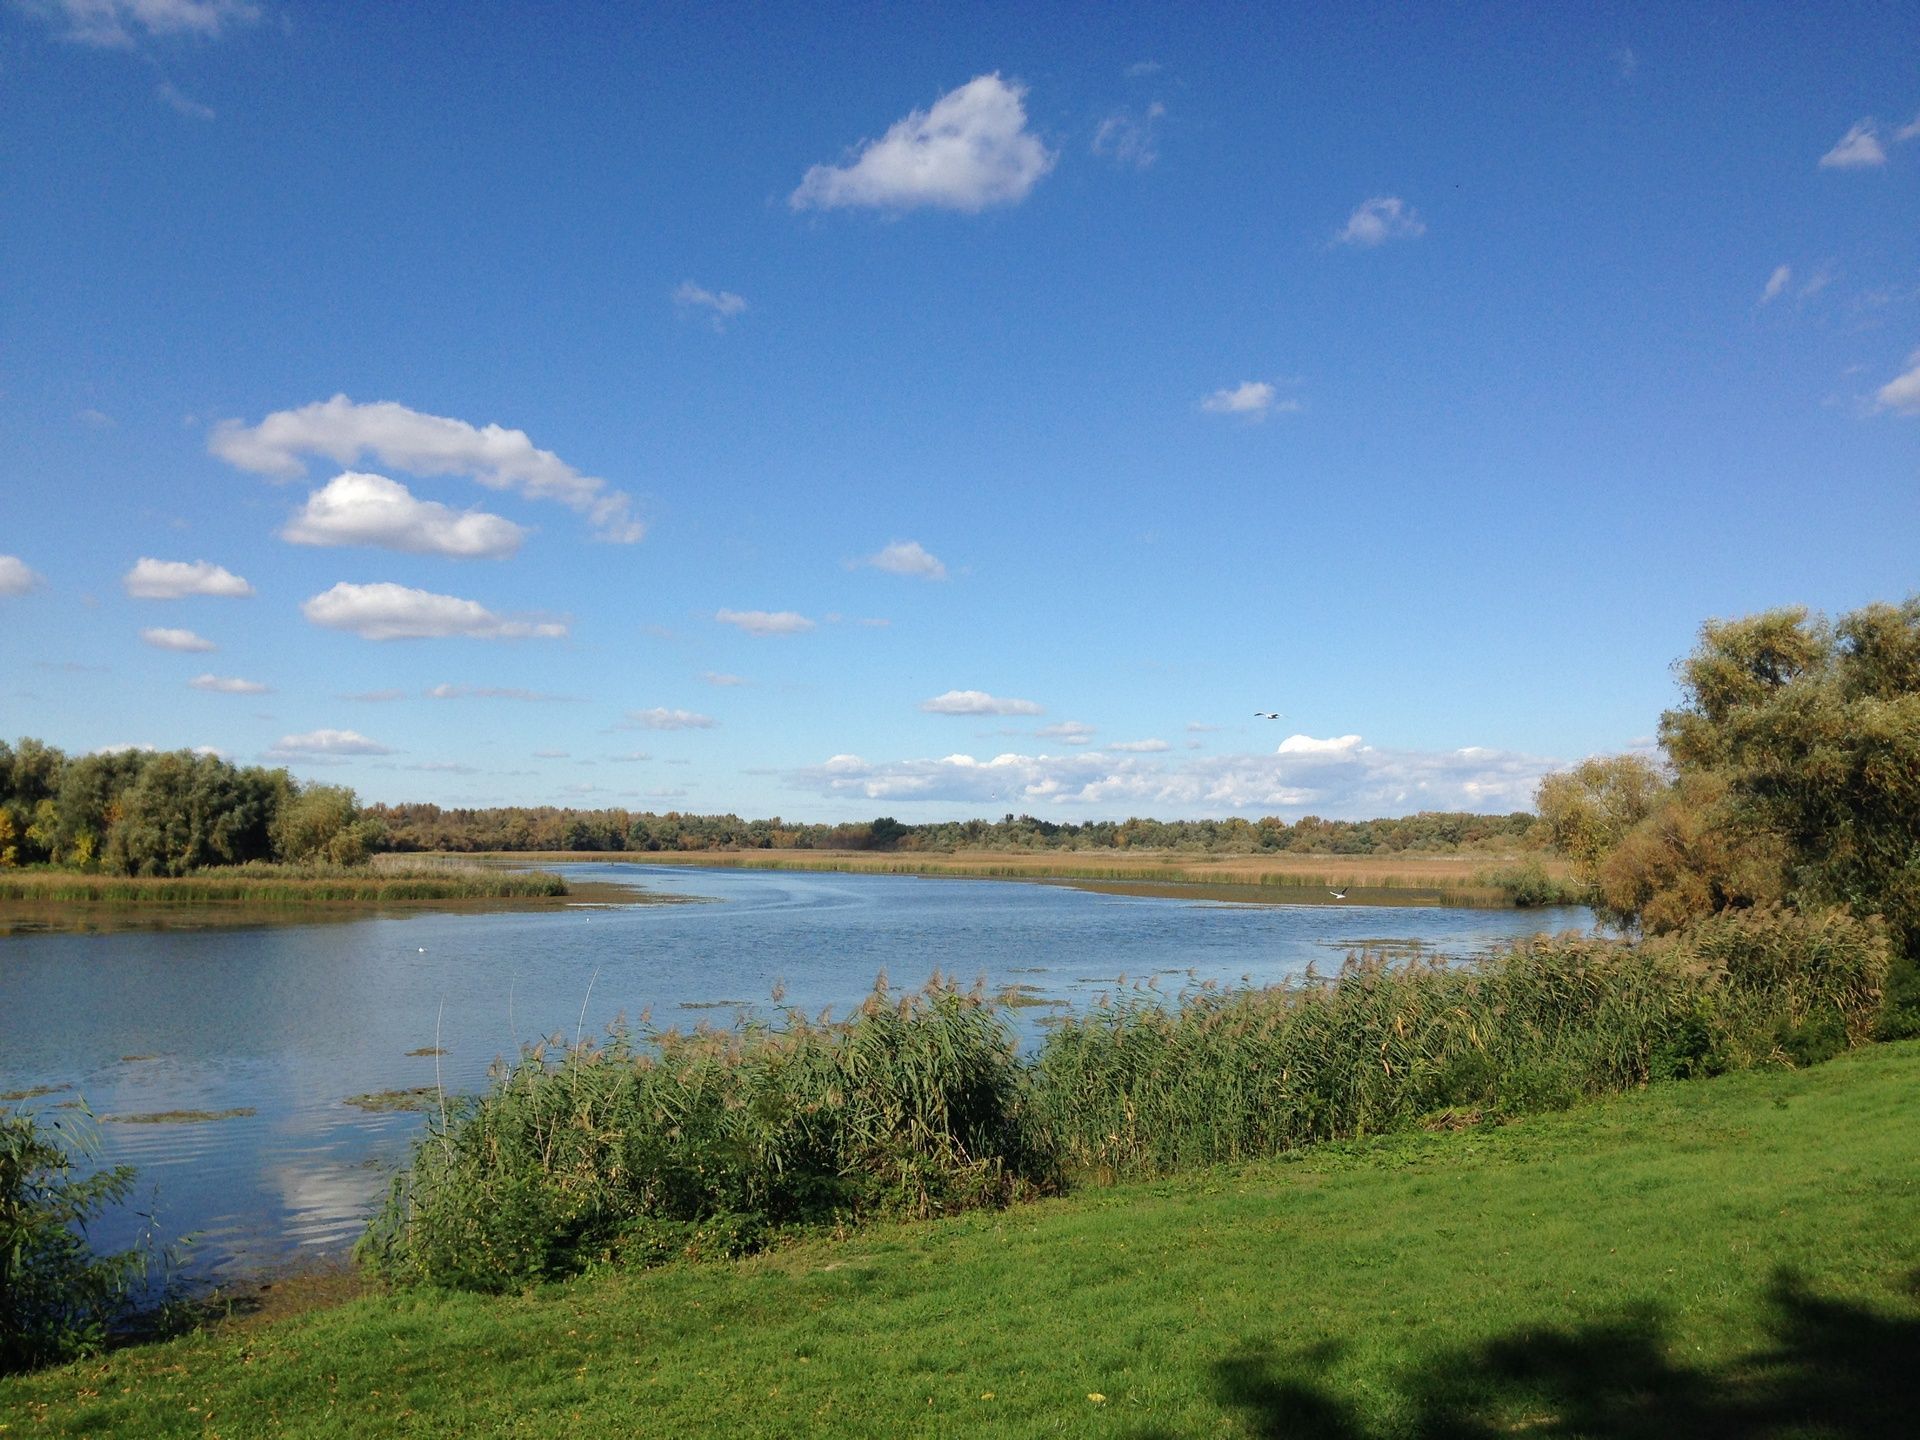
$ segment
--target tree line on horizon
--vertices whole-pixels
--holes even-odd
[[[711,814],[538,806],[467,808],[415,803],[361,805],[350,787],[299,782],[283,768],[239,766],[211,753],[126,750],[71,756],[35,738],[0,742],[0,868],[40,864],[139,875],[177,875],[204,868],[252,862],[356,864],[379,852],[696,852],[722,850],[952,851],[969,849],[1086,850],[1164,849],[1226,854],[1283,852],[1350,855],[1471,850],[1508,851],[1538,836],[1537,817],[1525,811],[1502,815],[1431,811],[1399,818],[1346,821],[1309,816],[1290,823],[1276,817],[1162,821],[1138,816],[1122,821],[1057,822],[1024,814],[908,825],[889,816],[859,822],[817,823]]]
[[[368,805],[366,814],[385,825],[388,848],[401,851],[697,852],[715,850],[869,850],[911,853],[973,849],[1082,850],[1168,849],[1228,854],[1275,852],[1352,855],[1470,850],[1507,851],[1527,843],[1538,822],[1530,811],[1493,816],[1463,812],[1426,812],[1399,818],[1348,821],[1309,816],[1290,823],[1277,817],[1163,821],[1139,816],[1122,821],[1058,822],[1010,812],[998,820],[974,819],[907,824],[887,815],[862,822],[812,823],[773,818],[745,820],[737,815],[545,807],[446,808],[423,804]]]

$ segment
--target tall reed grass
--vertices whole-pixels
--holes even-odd
[[[606,1044],[531,1047],[511,1066],[497,1069],[490,1092],[433,1122],[360,1247],[363,1260],[390,1277],[496,1290],[571,1270],[600,1257],[658,1258],[684,1250],[733,1253],[756,1247],[772,1227],[850,1221],[878,1214],[924,1216],[1004,1202],[1051,1179],[1043,1157],[1031,1152],[1018,1116],[1025,1077],[1011,1034],[986,998],[937,981],[918,993],[895,998],[882,982],[852,1018],[839,1024],[790,1014],[786,1027],[649,1033],[641,1044],[618,1032]]]
[[[750,1250],[783,1226],[855,1223],[874,1214],[930,1215],[1006,1201],[1078,1181],[1158,1174],[1431,1121],[1532,1112],[1647,1083],[1758,1065],[1810,1063],[1868,1035],[1890,953],[1881,927],[1845,917],[1759,911],[1717,918],[1684,938],[1637,946],[1573,937],[1541,938],[1465,967],[1382,953],[1353,955],[1337,976],[1264,989],[1191,992],[1172,1001],[1137,991],[1053,1026],[1035,1053],[1023,1058],[995,1000],[942,983],[898,1000],[881,987],[852,1018],[723,1032],[616,1034],[607,1044],[533,1048],[496,1074],[490,1091],[433,1121],[361,1245],[364,1260],[393,1279],[505,1290],[596,1262]]]
[[[567,895],[566,882],[555,874],[445,865],[354,867],[252,863],[176,877],[130,877],[57,870],[34,870],[0,873],[0,901],[106,904],[185,904],[242,903],[273,907],[329,902],[373,903],[424,900],[545,898]]]

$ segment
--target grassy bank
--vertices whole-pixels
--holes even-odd
[[[174,919],[202,916],[212,922],[355,912],[373,908],[548,905],[570,900],[631,901],[642,897],[626,887],[599,885],[582,895],[553,873],[432,861],[348,867],[249,864],[204,871],[180,877],[131,877],[52,869],[0,872],[0,922],[52,927],[97,921],[100,917]]]
[[[596,1275],[503,1300],[427,1291],[367,1299],[258,1329],[204,1335],[0,1384],[0,1414],[18,1435],[743,1435],[1223,1436],[1764,1435],[1904,1435],[1920,1396],[1910,1359],[1920,1351],[1920,1305],[1915,1296],[1920,1043],[1870,1048],[1803,1072],[1764,1071],[1648,1090],[1499,1128],[1405,1134],[947,1221],[882,1227],[845,1241],[817,1240],[739,1262]]]
[[[1138,850],[1077,852],[979,851],[930,852],[713,850],[696,851],[497,852],[485,858],[523,863],[589,862],[654,864],[783,871],[867,873],[1059,882],[1121,892],[1269,903],[1333,903],[1332,891],[1345,892],[1346,904],[1437,904],[1494,908],[1516,904],[1584,903],[1567,862],[1555,856],[1493,857],[1469,854],[1368,856],[1261,854],[1226,856]]]

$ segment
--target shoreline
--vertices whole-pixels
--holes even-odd
[[[1170,853],[1122,854],[1077,864],[1050,853],[990,852],[756,851],[497,851],[457,855],[452,852],[420,852],[435,860],[461,859],[494,865],[551,864],[656,865],[661,867],[891,875],[941,879],[985,879],[1058,885],[1097,893],[1243,904],[1393,906],[1487,909],[1550,908],[1583,904],[1570,893],[1541,905],[1519,905],[1510,890],[1487,878],[1503,868],[1542,861],[1545,857],[1455,854],[1410,857],[1348,856],[1199,856]],[[1571,873],[1553,861],[1547,877],[1565,889]]]

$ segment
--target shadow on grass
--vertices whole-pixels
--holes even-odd
[[[1256,1351],[1220,1362],[1215,1373],[1221,1399],[1244,1416],[1253,1434],[1302,1440],[1379,1440],[1390,1434],[1485,1440],[1495,1436],[1595,1437],[1599,1440],[1731,1440],[1735,1437],[1827,1436],[1842,1440],[1888,1440],[1920,1434],[1920,1311],[1896,1314],[1815,1296],[1790,1275],[1777,1275],[1769,1294],[1771,1344],[1719,1368],[1693,1368],[1673,1357],[1671,1327],[1660,1311],[1644,1309],[1569,1330],[1523,1330],[1470,1349],[1436,1357],[1398,1380],[1398,1413],[1384,1423],[1371,1422],[1356,1405],[1313,1378],[1339,1355],[1324,1348],[1283,1358]],[[1920,1297],[1920,1271],[1908,1280],[1909,1291]]]

